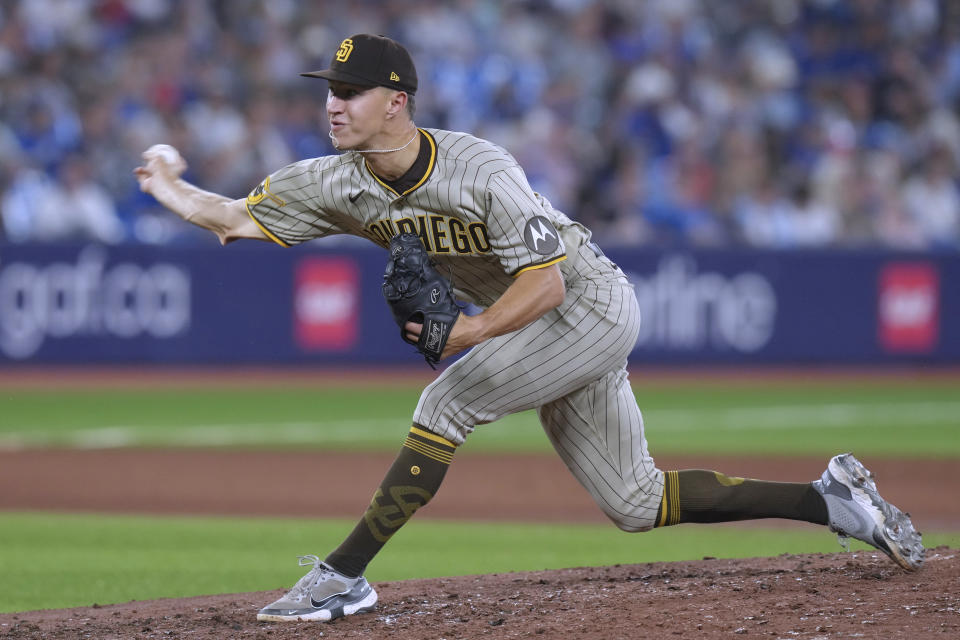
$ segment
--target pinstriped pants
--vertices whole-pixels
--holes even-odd
[[[652,529],[663,492],[663,475],[647,451],[642,416],[627,378],[626,361],[639,333],[640,314],[634,291],[624,277],[574,279],[561,306],[521,330],[482,342],[448,368],[424,390],[414,415],[414,423],[460,445],[477,425],[489,423],[512,413],[536,409],[546,434],[565,464],[604,512],[620,528],[631,532]]]

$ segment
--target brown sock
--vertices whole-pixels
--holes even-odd
[[[774,482],[728,477],[718,472],[702,470],[665,471],[664,494],[658,514],[656,526],[666,526],[689,522],[706,523],[765,518],[784,518],[824,524],[828,521],[826,505],[821,495],[808,483],[796,483]]]
[[[341,573],[353,577],[361,575],[368,564],[394,533],[402,527],[418,508],[430,501],[440,486],[454,454],[455,445],[442,437],[414,426],[411,430],[400,452],[381,483],[363,517],[343,543],[325,559],[326,563]]]

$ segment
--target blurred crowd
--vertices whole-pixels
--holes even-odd
[[[333,153],[323,116],[326,82],[298,77],[299,72],[326,67],[341,38],[361,31],[389,35],[409,46],[419,70],[416,124],[471,132],[503,145],[522,163],[533,186],[558,208],[591,227],[602,244],[798,247],[887,247],[923,250],[960,249],[960,3],[947,0],[476,0],[342,0],[11,0],[0,5],[0,214],[4,239],[13,242],[97,241],[107,243],[200,242],[201,233],[176,220],[140,191],[131,173],[145,148],[160,141],[179,147],[189,163],[186,179],[231,197],[242,197],[267,174],[296,159]]]

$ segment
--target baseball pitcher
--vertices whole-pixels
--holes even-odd
[[[328,80],[326,114],[337,155],[301,160],[267,176],[245,199],[233,199],[203,190],[179,178],[187,164],[174,148],[162,145],[148,149],[135,173],[142,189],[185,220],[214,232],[223,244],[242,238],[268,241],[286,247],[333,234],[359,235],[390,251],[383,288],[399,325],[402,338],[416,345],[431,364],[467,350],[422,392],[403,446],[353,531],[324,559],[306,554],[299,563],[312,566],[287,594],[260,610],[258,619],[271,621],[328,620],[374,609],[378,595],[363,576],[367,564],[399,528],[435,495],[457,450],[475,428],[513,413],[534,409],[558,455],[607,516],[622,530],[636,532],[687,522],[711,522],[776,517],[818,523],[871,544],[909,571],[920,567],[925,556],[920,537],[905,514],[881,498],[869,472],[849,453],[833,457],[821,478],[811,483],[764,482],[702,470],[660,471],[647,449],[643,419],[626,374],[627,357],[637,338],[641,319],[635,294],[621,270],[592,242],[589,230],[553,208],[546,198],[532,190],[516,160],[501,147],[468,134],[416,126],[414,99],[418,84],[415,66],[406,48],[388,38],[361,33],[342,40],[327,69],[301,74]],[[476,315],[461,314],[455,300],[469,301],[483,310]]]

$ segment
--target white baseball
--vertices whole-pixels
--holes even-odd
[[[172,167],[176,165],[182,159],[176,148],[166,144],[157,144],[152,146],[147,150],[145,155],[149,157],[158,156],[163,159],[164,162]]]

